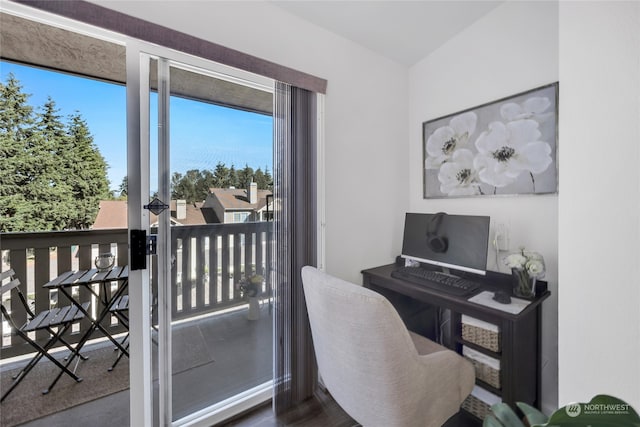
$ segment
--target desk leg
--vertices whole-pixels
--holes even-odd
[[[456,352],[461,353],[461,346],[459,345],[458,338],[460,334],[459,326],[461,317],[460,313],[449,310],[445,310],[447,313],[447,318],[445,327],[443,329],[446,331],[443,343],[444,346]]]

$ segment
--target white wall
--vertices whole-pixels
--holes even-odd
[[[562,2],[560,6],[560,113],[561,155],[559,217],[560,292],[559,329],[559,398],[561,406],[575,401],[586,402],[596,394],[609,394],[619,397],[640,411],[640,166],[640,9],[640,2]]]
[[[639,271],[640,215],[639,120],[638,2],[624,4],[561,2],[558,36],[558,4],[543,2],[512,2],[502,5],[408,71],[404,68],[263,2],[189,2],[191,13],[185,14],[184,2],[160,2],[152,9],[149,2],[100,2],[115,9],[195,35],[232,48],[329,79],[326,112],[327,267],[331,273],[359,282],[359,269],[391,261],[399,251],[404,211],[442,211],[491,215],[492,221],[510,224],[512,248],[523,245],[545,254],[552,297],[544,303],[543,400],[545,410],[574,401],[586,401],[597,393],[612,393],[640,409],[640,294]],[[421,184],[421,122],[559,80],[560,80],[560,196],[528,196],[473,199],[423,200]],[[557,322],[560,311],[560,345],[558,349]],[[559,288],[558,259],[562,262]],[[558,401],[558,351],[560,363]],[[588,150],[578,150],[578,145],[587,145]]]
[[[400,219],[407,206],[407,194],[401,190],[409,179],[406,167],[407,125],[407,69],[402,66],[294,16],[266,2],[187,2],[166,1],[156,2],[109,1],[99,3],[104,6],[202,38],[210,41],[327,79],[328,87],[325,101],[326,187],[326,268],[331,273],[359,283],[361,269],[391,262],[399,250],[398,236],[402,225]]]
[[[444,211],[450,213],[488,215],[491,217],[492,231],[498,223],[508,224],[512,251],[521,246],[540,252],[545,258],[547,269],[546,276],[552,295],[543,305],[543,409],[549,412],[557,406],[557,372],[558,218],[558,195],[515,196],[423,200],[422,175],[422,122],[437,118],[550,83],[558,81],[558,5],[550,2],[510,2],[502,5],[482,18],[409,70],[409,115],[410,145],[406,160],[409,164],[410,178],[408,189],[410,210],[417,212],[433,212]],[[488,264],[490,270],[507,271],[496,266],[496,253],[490,250]],[[560,139],[559,144],[567,143],[565,139]]]

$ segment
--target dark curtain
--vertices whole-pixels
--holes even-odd
[[[316,170],[316,93],[277,82],[274,100],[275,145],[274,166],[275,260],[274,271],[275,289],[274,362],[275,366],[273,407],[276,415],[310,397],[314,391],[317,377],[310,330],[301,280],[301,268],[305,265],[317,265],[316,214],[317,209]]]

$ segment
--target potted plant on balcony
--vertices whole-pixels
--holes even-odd
[[[244,297],[247,298],[249,305],[249,309],[246,317],[250,320],[257,320],[259,317],[259,296],[264,280],[263,276],[256,274],[251,274],[253,275],[243,277],[238,283],[238,288]]]

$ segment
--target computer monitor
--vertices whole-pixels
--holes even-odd
[[[403,258],[447,268],[483,275],[486,273],[490,218],[485,216],[451,215],[443,213],[430,214],[426,213],[406,213],[402,253]]]

